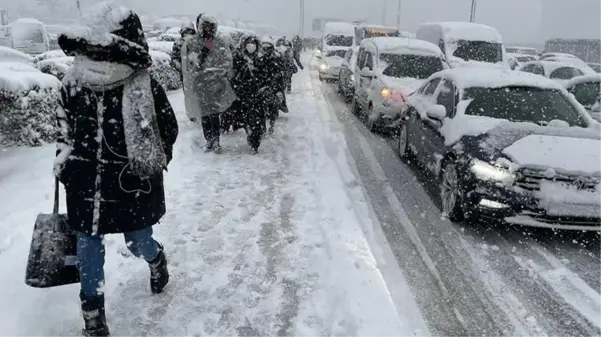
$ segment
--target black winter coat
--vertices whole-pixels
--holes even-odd
[[[261,89],[265,87],[265,69],[260,59],[257,54],[250,57],[246,56],[244,51],[240,51],[234,54],[233,63],[234,76],[231,82],[234,91],[241,102],[258,103],[261,99]]]
[[[274,94],[279,91],[285,91],[285,82],[284,80],[287,66],[284,58],[280,55],[275,52],[269,55],[264,55],[260,60],[262,72],[261,74],[262,78],[261,81],[263,85],[269,87],[272,94]]]
[[[62,100],[58,115],[58,121],[62,131],[59,140],[59,150],[67,145],[72,149],[58,177],[65,187],[67,196],[68,225],[75,231],[90,234],[120,233],[134,231],[155,225],[165,213],[166,208],[162,173],[143,180],[129,171],[126,167],[128,163],[123,124],[122,109],[123,85],[103,92],[94,92],[89,88],[72,85],[64,85],[61,95]],[[178,125],[173,110],[163,89],[158,82],[152,79],[151,84],[160,133],[168,163],[172,157],[172,149],[178,133]],[[100,119],[97,109],[99,101],[105,108]],[[104,137],[99,140],[99,127]]]

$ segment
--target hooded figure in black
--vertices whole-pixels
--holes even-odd
[[[298,72],[299,67],[302,71],[304,68],[300,60],[300,56],[294,52],[293,46],[292,42],[288,40],[284,36],[276,41],[276,50],[281,54],[285,61],[286,67],[285,77],[286,85],[286,91],[290,94],[292,87],[292,76]]]
[[[169,279],[164,249],[152,236],[152,226],[157,224],[166,211],[163,178],[163,173],[172,158],[172,149],[178,133],[178,126],[173,110],[163,89],[149,74],[148,69],[152,63],[140,20],[134,11],[108,3],[102,3],[93,7],[85,20],[86,25],[58,37],[58,44],[67,55],[75,56],[74,67],[64,78],[57,115],[60,133],[57,143],[58,149],[54,167],[55,174],[65,187],[69,227],[77,233],[77,254],[81,280],[80,296],[85,324],[84,336],[105,336],[110,334],[106,321],[102,286],[104,282],[104,234],[123,233],[128,247],[132,254],[147,261],[150,268],[150,288],[153,293],[161,293]]]
[[[196,30],[192,22],[185,22],[181,27],[180,32],[181,38],[175,41],[172,48],[171,57],[171,63],[174,68],[180,73],[180,78],[183,82],[182,62],[181,51],[185,38],[192,35],[196,34]]]
[[[279,111],[288,112],[286,105],[284,91],[285,93],[285,64],[282,57],[276,50],[273,42],[270,38],[266,37],[262,39],[262,47],[263,53],[261,57],[261,62],[264,69],[264,74],[263,83],[270,89],[267,91],[266,106],[266,118],[269,123],[269,127],[268,132],[273,134],[274,130],[275,122],[279,114]]]
[[[247,139],[250,146],[252,154],[257,154],[265,126],[265,100],[267,87],[264,83],[264,74],[265,70],[261,63],[260,50],[261,45],[256,36],[246,36],[241,39],[240,51],[234,55],[234,75],[232,82],[234,90],[239,100],[241,112],[246,123]]]

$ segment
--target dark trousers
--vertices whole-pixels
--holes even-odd
[[[201,123],[204,135],[207,142],[219,142],[220,134],[220,114],[212,114],[214,115],[205,116],[201,118]]]
[[[260,145],[262,136],[263,136],[265,129],[265,105],[258,102],[243,102],[242,105],[243,110],[243,114],[245,117],[246,123],[247,139],[250,146],[254,149],[258,149]]]

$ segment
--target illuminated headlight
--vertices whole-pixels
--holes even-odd
[[[383,88],[380,93],[382,98],[385,100],[389,98],[392,94],[392,92],[391,90],[387,88]]]
[[[325,63],[323,63],[319,65],[319,69],[322,71],[325,71],[329,68],[327,64]]]
[[[507,169],[492,165],[480,160],[475,159],[471,161],[471,166],[470,168],[472,172],[478,179],[486,181],[493,181],[500,182],[508,184],[512,184],[515,179],[515,175]]]
[[[350,80],[350,81],[354,81],[355,80],[355,76],[352,74],[349,76]]]

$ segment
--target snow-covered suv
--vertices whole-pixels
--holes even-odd
[[[448,67],[445,63],[442,51],[435,45],[422,40],[393,37],[377,37],[363,40],[360,45],[357,64],[358,74],[355,74],[353,106],[355,113],[365,112],[369,129],[393,129],[397,127],[400,120],[400,113],[409,95],[421,85],[431,75]]]

